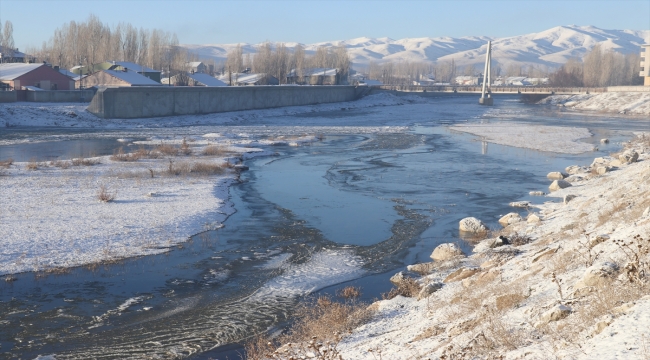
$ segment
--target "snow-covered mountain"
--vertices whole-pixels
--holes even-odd
[[[320,46],[335,46],[343,43],[348,49],[354,65],[365,65],[372,61],[379,63],[390,61],[424,61],[437,62],[454,60],[458,66],[479,65],[483,63],[487,40],[493,40],[493,60],[502,66],[517,65],[543,65],[555,68],[572,57],[580,58],[596,44],[600,44],[603,49],[610,49],[624,54],[640,52],[640,44],[650,42],[650,30],[606,30],[591,26],[581,26],[569,25],[555,27],[542,32],[504,38],[474,37],[453,38],[449,37],[426,38],[410,38],[395,40],[388,38],[370,38],[364,37],[341,41],[334,41],[304,45],[307,54],[311,54]],[[225,60],[228,52],[238,44],[216,44],[212,45],[181,45],[204,58],[213,58],[219,61]],[[244,54],[255,53],[258,44],[241,43]],[[285,43],[289,49],[293,49],[298,43]]]

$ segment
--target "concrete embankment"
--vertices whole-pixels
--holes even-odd
[[[367,87],[339,86],[253,86],[249,87],[220,87],[216,88],[198,87],[154,87],[108,88],[98,90],[87,110],[99,117],[108,119],[115,118],[120,118],[124,119],[212,113],[270,108],[288,106],[312,105],[322,103],[342,102],[356,100],[368,92]]]

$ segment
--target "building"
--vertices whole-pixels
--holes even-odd
[[[233,86],[240,86],[263,85],[279,85],[279,80],[273,76],[262,73],[226,73],[217,79],[221,81],[230,86],[231,80]]]
[[[117,87],[140,86],[161,86],[161,84],[137,72],[125,68],[124,70],[102,70],[86,76],[76,82],[78,88],[103,87]]]
[[[194,86],[215,87],[228,86],[228,84],[209,75],[204,73],[190,73],[183,76],[177,75],[171,77],[171,84],[175,86]],[[169,79],[164,77],[162,83],[168,85],[169,83]]]
[[[73,90],[75,85],[73,80],[50,67],[45,64],[6,63],[0,64],[0,81],[7,90],[22,90],[22,87],[31,86],[45,90]]]
[[[301,71],[296,70],[298,69],[292,69],[287,76],[287,83],[290,84],[319,85],[336,85],[343,84],[343,79],[340,78],[338,69],[330,68],[308,68]]]
[[[10,48],[5,49],[4,47],[0,46],[0,63],[25,63],[25,58],[26,60],[27,55],[21,52],[16,49],[8,49]]]
[[[190,73],[209,73],[209,69],[208,68],[204,63],[200,62],[188,62],[187,65],[188,69]]]
[[[104,70],[125,70],[123,69],[131,70],[148,78],[160,84],[161,82],[161,71],[158,71],[145,66],[130,62],[124,61],[108,61],[88,66],[79,65],[70,69],[71,72],[77,75],[81,74],[86,75]]]
[[[642,45],[642,51],[640,55],[640,72],[639,76],[644,77],[644,86],[650,86],[650,44]]]
[[[478,86],[482,84],[482,76],[458,76],[454,78],[456,85],[471,86]]]

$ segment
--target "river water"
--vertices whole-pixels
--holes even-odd
[[[507,205],[510,201],[527,200],[538,203],[551,199],[526,195],[532,190],[547,190],[546,174],[574,164],[588,164],[595,157],[617,150],[634,130],[648,130],[642,122],[603,116],[586,116],[518,102],[515,98],[499,98],[493,108],[480,107],[473,98],[426,99],[403,105],[287,116],[262,117],[229,126],[99,131],[95,129],[10,129],[0,134],[0,160],[11,157],[16,161],[39,160],[109,154],[120,145],[118,138],[144,139],[153,137],[194,136],[212,132],[242,134],[253,137],[306,132],[324,133],[324,140],[303,147],[273,146],[276,155],[246,161],[250,168],[229,191],[236,211],[225,223],[225,228],[203,233],[164,254],[124,260],[116,264],[77,268],[61,275],[18,274],[16,282],[0,282],[0,356],[29,359],[39,355],[56,354],[58,359],[172,357],[209,358],[233,358],[242,342],[258,331],[273,331],[291,318],[291,310],[304,295],[315,292],[332,294],[344,285],[362,286],[367,301],[390,289],[388,278],[408,264],[426,262],[436,244],[456,241],[468,252],[472,245],[458,238],[458,220],[474,215],[496,229],[498,217],[514,210]],[[577,155],[556,154],[483,143],[471,135],[450,131],[446,125],[480,121],[508,121],[589,128],[595,136],[583,140],[599,147],[598,151]],[[389,130],[374,134],[363,129],[379,126]],[[601,137],[609,137],[610,145],[598,145]]]

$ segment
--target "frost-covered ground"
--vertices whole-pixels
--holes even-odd
[[[650,92],[605,92],[607,93],[572,95],[556,95],[550,96],[540,101],[539,104],[548,104],[577,110],[581,110],[597,112],[626,114],[631,115],[650,115]]]
[[[500,233],[513,240],[516,233],[531,238],[528,244],[494,246],[494,236],[479,242],[470,256],[432,264],[433,271],[428,275],[409,274],[423,284],[439,284],[442,288],[421,299],[398,297],[373,304],[377,311],[371,322],[354,330],[338,347],[345,359],[377,359],[379,351],[384,359],[447,359],[499,358],[512,359],[650,359],[650,288],[648,276],[650,257],[650,186],[647,179],[650,169],[650,145],[647,135],[626,146],[639,154],[639,161],[627,164],[616,156],[595,159],[592,165],[565,169],[574,174],[566,179],[572,186],[550,193],[549,200],[567,199],[530,208],[528,219],[517,219]]]
[[[574,154],[582,153],[593,150],[593,145],[577,141],[580,139],[589,137],[592,135],[587,128],[573,128],[554,126],[550,126],[509,123],[491,123],[459,125],[451,126],[450,129],[473,134],[481,137],[485,141],[498,144],[551,152]]]

